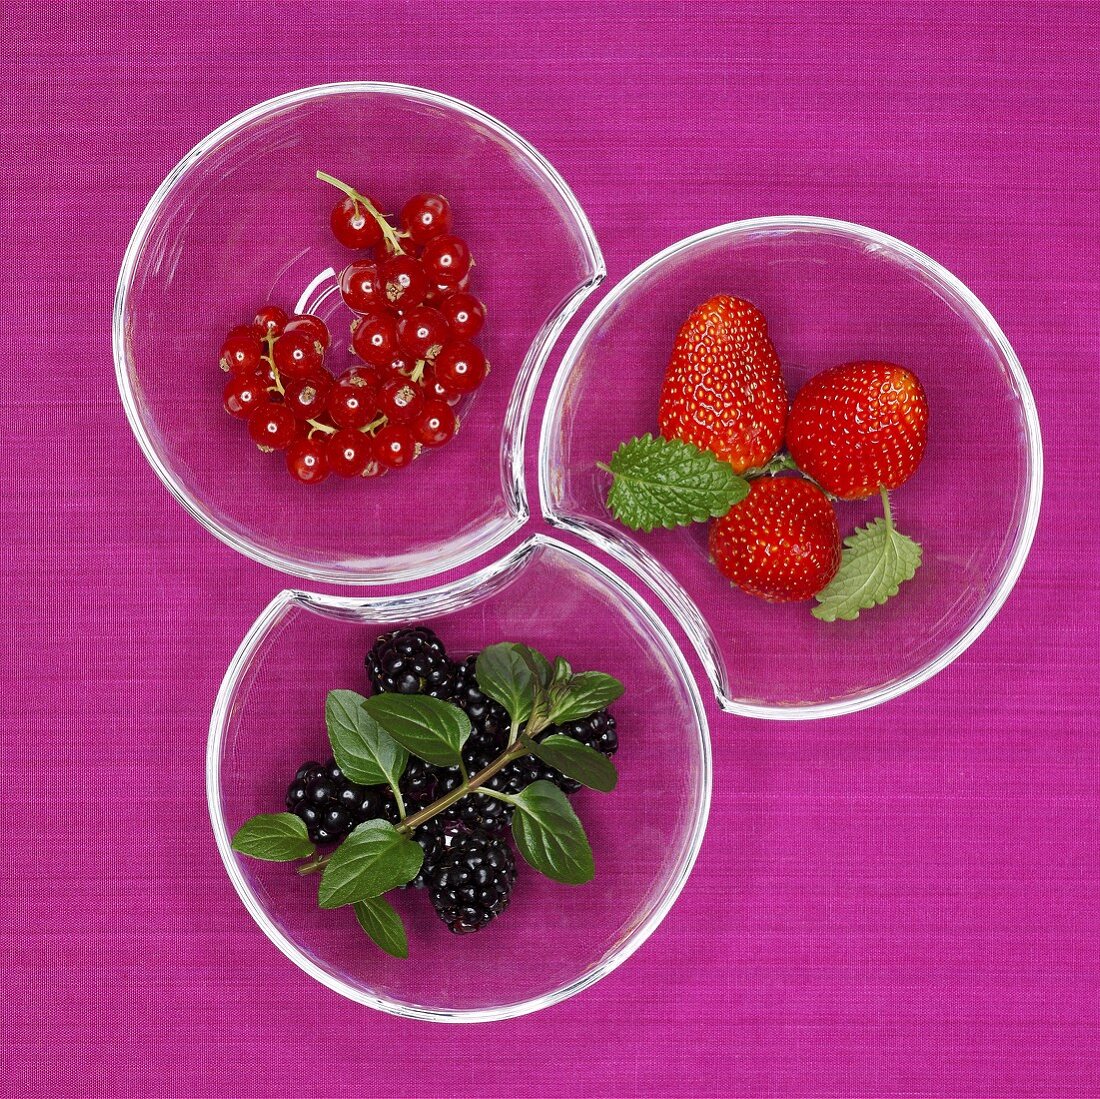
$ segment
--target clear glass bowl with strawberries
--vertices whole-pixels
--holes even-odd
[[[860,226],[814,218],[771,218],[727,225],[676,244],[635,271],[601,302],[569,348],[547,404],[540,453],[541,496],[549,519],[594,541],[647,578],[679,617],[696,645],[724,709],[764,717],[818,717],[873,705],[917,685],[955,658],[986,626],[1010,591],[1031,545],[1041,494],[1041,445],[1033,401],[1018,360],[988,311],[950,272],[900,241]]]

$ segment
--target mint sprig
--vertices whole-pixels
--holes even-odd
[[[550,734],[538,742],[524,738],[524,746],[535,756],[568,777],[590,788],[603,792],[611,792],[617,784],[618,776],[613,763],[606,756],[572,737],[561,734]]]
[[[901,584],[912,579],[921,563],[922,550],[918,543],[897,531],[894,525],[888,493],[883,488],[882,497],[885,514],[857,530],[845,540],[840,567],[833,579],[816,597],[819,605],[811,610],[814,617],[827,622],[856,619],[861,611],[881,604],[897,594]]]
[[[514,723],[526,721],[530,716],[533,703],[542,681],[541,670],[537,663],[528,658],[523,646],[512,643],[501,643],[486,647],[478,656],[475,665],[475,673],[479,689],[486,695],[503,706]]]
[[[424,855],[422,847],[387,821],[371,820],[355,828],[329,858],[322,875],[317,901],[322,908],[334,908],[377,897],[412,880],[420,870]]]
[[[607,496],[608,507],[617,520],[629,528],[648,532],[659,526],[671,528],[722,516],[749,493],[749,482],[736,474],[731,466],[711,453],[679,439],[667,439],[646,434],[621,444],[607,464],[598,463],[599,467],[612,474],[613,480]]]
[[[461,749],[471,732],[471,723],[464,711],[451,703],[425,695],[407,695],[396,693],[383,693],[363,700],[362,705],[368,716],[374,719],[390,737],[414,755],[436,766],[457,767],[462,765]]]
[[[569,777],[595,790],[611,791],[617,783],[617,771],[609,759],[579,741],[554,731],[555,725],[589,717],[622,695],[623,685],[614,677],[595,671],[576,672],[561,656],[552,661],[523,643],[508,642],[483,649],[474,667],[480,690],[505,706],[513,723],[506,749],[474,775],[466,775],[461,752],[472,728],[467,714],[455,705],[428,696],[385,693],[366,698],[350,690],[333,690],[325,698],[326,725],[335,760],[350,780],[367,785],[391,785],[400,817],[398,824],[377,818],[358,825],[333,852],[318,856],[304,823],[294,813],[262,814],[248,820],[233,838],[234,849],[254,857],[278,861],[305,860],[298,873],[321,873],[317,902],[324,909],[352,906],[360,926],[379,948],[397,958],[408,957],[408,941],[400,916],[382,896],[412,880],[421,868],[425,852],[413,837],[420,826],[470,794],[490,796],[514,805],[513,832],[520,853],[533,868],[557,881],[580,885],[594,875],[594,860],[584,829],[565,795],[555,784],[540,779],[514,795],[490,788],[491,778],[513,761],[531,753]],[[463,782],[425,807],[407,815],[398,785],[411,754],[437,766],[460,768]]]
[[[332,690],[327,694],[325,709],[326,725],[335,761],[349,780],[364,785],[388,784],[394,789],[407,765],[408,751],[394,740],[376,720],[366,712],[364,696],[349,690]]]
[[[619,698],[623,692],[623,684],[612,676],[597,672],[584,672],[576,674],[570,674],[554,682],[547,692],[549,700],[547,724],[562,724],[583,719],[604,708]]]
[[[273,814],[259,814],[246,821],[232,838],[231,845],[234,850],[258,859],[269,861],[293,861],[307,857],[315,853],[315,846],[309,838],[305,823],[296,815],[284,812]]]
[[[553,880],[568,884],[584,884],[594,877],[594,859],[583,826],[563,792],[555,784],[539,779],[509,799],[515,807],[512,825],[513,837],[522,856],[533,868]]]
[[[407,935],[400,915],[382,896],[354,902],[353,908],[357,920],[364,931],[378,947],[395,958],[404,959],[409,955]]]

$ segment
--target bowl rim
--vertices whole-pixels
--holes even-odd
[[[922,684],[958,658],[979,637],[1000,610],[1019,577],[1030,550],[1038,523],[1043,485],[1043,451],[1040,425],[1034,398],[1018,356],[989,310],[957,276],[916,248],[884,232],[852,222],[807,215],[782,215],[745,219],[716,226],[677,241],[643,262],[606,294],[587,317],[564,354],[547,397],[539,435],[538,464],[539,497],[544,518],[552,527],[572,532],[630,568],[652,588],[684,628],[707,673],[718,705],[724,712],[765,720],[811,720],[846,715],[887,702]],[[996,587],[989,595],[979,616],[949,645],[901,679],[840,699],[804,704],[766,704],[735,699],[712,629],[699,607],[669,570],[634,538],[608,522],[562,511],[554,473],[562,468],[560,438],[565,395],[569,380],[591,335],[637,284],[684,252],[722,238],[736,239],[762,232],[817,233],[857,240],[871,250],[908,262],[952,297],[989,341],[1015,385],[1022,409],[1027,445],[1027,477],[1024,509],[1011,552]]]
[[[603,563],[579,548],[548,535],[537,532],[500,559],[474,574],[422,592],[387,596],[340,596],[285,589],[276,595],[249,628],[229,664],[220,685],[210,721],[206,755],[206,796],[212,829],[221,860],[240,900],[267,938],[298,967],[326,987],[358,1003],[405,1018],[454,1023],[494,1021],[517,1017],[551,1006],[588,988],[625,962],[657,929],[682,891],[698,857],[705,834],[712,799],[713,765],[709,726],[701,692],[682,649],[646,598]],[[312,961],[269,917],[248,884],[230,844],[231,837],[221,806],[221,754],[232,711],[233,698],[242,673],[269,633],[292,607],[328,614],[367,613],[383,622],[399,622],[416,615],[478,602],[477,591],[512,572],[542,550],[565,554],[602,580],[659,639],[671,661],[670,669],[680,680],[691,711],[699,765],[691,825],[680,859],[661,896],[642,920],[634,925],[618,947],[579,977],[545,993],[493,1008],[443,1010],[412,1005],[361,989],[329,973]]]
[[[198,142],[165,177],[143,210],[127,245],[116,284],[112,320],[112,345],[116,379],[125,413],[138,444],[155,473],[185,510],[214,536],[244,556],[299,579],[343,585],[388,585],[436,576],[479,557],[521,529],[531,516],[524,462],[525,441],[536,390],[549,355],[570,318],[606,276],[606,264],[586,213],[557,169],[521,135],[485,111],[453,96],[412,85],[378,81],[346,81],[310,86],[267,99],[235,115]],[[322,97],[370,94],[410,98],[458,115],[490,130],[519,152],[562,202],[567,229],[579,245],[587,276],[546,316],[518,368],[503,421],[500,457],[504,509],[469,535],[467,540],[388,558],[368,566],[356,559],[316,564],[256,543],[205,514],[200,499],[162,458],[143,421],[127,362],[126,314],[135,270],[155,219],[186,173],[212,150],[245,127],[277,111]]]

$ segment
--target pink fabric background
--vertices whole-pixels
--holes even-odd
[[[1094,4],[512,4],[39,3],[11,0],[3,8],[4,259],[0,281],[7,312],[2,566],[10,626],[0,688],[4,704],[0,1088],[6,1096],[1092,1096],[1100,1094],[1100,772],[1094,736],[1098,645],[1094,426],[1097,385],[1100,13]],[[210,838],[201,771],[208,715],[222,672],[244,631],[285,579],[234,555],[190,520],[155,479],[128,432],[115,389],[108,330],[116,272],[134,220],[165,173],[205,133],[253,102],[300,86],[351,77],[419,82],[475,102],[521,131],[559,167],[591,217],[615,281],[658,248],[706,226],[749,215],[805,212],[862,221],[908,240],[955,271],[995,313],[1029,371],[1046,434],[1048,477],[1041,530],[1019,586],[995,624],[962,659],[915,694],[845,720],[789,725],[712,716],[717,776],[711,828],[692,881],[664,925],[634,959],[588,993],[539,1015],[497,1025],[456,1029],[398,1021],[344,1001],[309,980],[267,944],[233,894]]]

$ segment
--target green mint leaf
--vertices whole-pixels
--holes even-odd
[[[244,823],[232,838],[231,845],[234,850],[261,860],[284,862],[302,859],[314,854],[316,847],[309,838],[305,823],[296,815],[290,813],[257,814]]]
[[[827,622],[856,619],[861,611],[883,603],[897,593],[901,584],[913,578],[921,562],[921,547],[911,539],[899,533],[887,519],[879,517],[846,539],[840,567],[834,578],[816,597],[820,604],[811,611],[815,617]]]
[[[749,493],[748,481],[736,474],[731,466],[709,452],[677,439],[669,440],[647,434],[624,443],[614,452],[606,468],[614,476],[607,498],[608,507],[617,520],[631,529],[649,531],[659,526],[671,528],[722,516]]]
[[[382,896],[354,902],[354,911],[359,924],[375,944],[386,953],[400,959],[406,959],[409,954],[407,935],[400,915]]]
[[[318,901],[321,908],[329,909],[377,897],[395,887],[405,884],[417,875],[425,854],[420,845],[407,837],[388,822],[379,819],[366,822],[354,829],[333,853],[323,872],[319,887]]]
[[[521,643],[513,643],[513,647],[530,667],[537,683],[544,687],[549,686],[553,676],[552,666],[548,659],[535,649]]]
[[[326,697],[325,714],[329,738],[336,763],[350,780],[363,785],[396,784],[403,773],[408,760],[408,752],[392,738],[364,709],[365,697],[349,690],[331,690]]]
[[[530,655],[534,651],[512,643],[505,642],[485,647],[477,657],[475,672],[479,688],[482,692],[502,705],[513,721],[518,723],[527,720],[539,689],[538,665]]]
[[[386,733],[411,753],[436,766],[452,767],[460,764],[462,747],[471,732],[471,724],[466,714],[455,705],[429,696],[382,693],[366,699],[361,703],[367,714],[379,724]]]
[[[604,755],[568,735],[552,734],[537,742],[524,738],[523,742],[530,752],[568,777],[594,790],[609,792],[616,788],[618,777],[614,764]]]
[[[571,676],[569,680],[554,687],[548,717],[550,723],[559,724],[582,719],[591,715],[604,708],[622,695],[624,688],[622,683],[613,677],[599,672],[583,672]]]
[[[582,884],[594,878],[593,855],[582,825],[563,792],[550,782],[539,780],[529,785],[512,799],[515,809],[512,825],[513,835],[521,855],[533,868],[553,880],[569,884]]]
[[[563,657],[557,657],[554,662],[552,672],[551,685],[567,682],[572,677],[572,670],[570,664]]]

